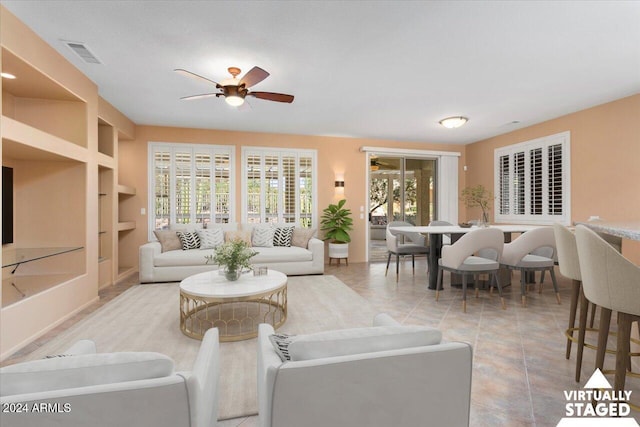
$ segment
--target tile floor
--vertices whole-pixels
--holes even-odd
[[[575,345],[569,360],[564,358],[566,341],[564,334],[568,320],[570,282],[558,275],[563,304],[558,306],[548,275],[542,294],[532,289],[528,295],[528,306],[524,309],[520,304],[519,287],[506,287],[507,310],[501,310],[498,295],[490,296],[487,291],[481,291],[478,300],[470,292],[466,314],[461,311],[461,291],[447,285],[448,277],[445,273],[445,287],[439,302],[435,302],[434,292],[426,289],[426,259],[416,261],[416,275],[411,275],[411,261],[401,262],[400,281],[396,284],[392,268],[388,277],[384,277],[385,263],[375,262],[326,267],[325,274],[333,274],[365,298],[380,312],[386,312],[402,323],[430,325],[441,329],[446,340],[460,340],[470,342],[474,349],[471,426],[555,426],[564,415],[564,390],[580,390],[593,371],[595,352],[585,348],[581,382],[574,382],[575,356]],[[11,359],[21,357],[110,300],[136,282],[137,277],[133,276],[127,280],[101,291],[101,301],[44,336],[3,363],[11,363]],[[257,416],[220,421],[217,427],[257,427]],[[632,391],[632,401],[640,402],[640,379],[628,377],[626,389]],[[604,369],[613,369],[614,359],[608,355]],[[640,371],[640,362],[633,360],[634,371]],[[610,337],[609,348],[614,347],[615,337]],[[640,412],[631,412],[639,422]],[[518,273],[514,273],[513,282],[518,283]],[[634,327],[633,336],[638,336],[638,330]],[[589,335],[588,339],[593,342],[595,335]]]

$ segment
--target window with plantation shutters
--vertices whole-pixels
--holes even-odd
[[[570,223],[570,132],[558,134],[496,149],[494,154],[495,174],[495,222],[528,223],[533,224]]]
[[[270,148],[243,147],[242,154],[243,173],[242,178],[242,221],[253,223],[288,223],[302,227],[310,227],[315,226],[316,194],[315,184],[316,178],[316,150],[293,150]]]
[[[225,223],[233,220],[234,194],[232,190],[234,178],[231,168],[235,151],[234,147],[226,146],[150,142],[149,147],[149,238],[153,239],[153,230],[168,229],[174,224],[191,224]]]

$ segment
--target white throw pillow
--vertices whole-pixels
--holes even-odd
[[[162,354],[150,352],[118,352],[81,355],[43,359],[11,365],[0,369],[0,395],[5,396],[105,384],[165,377],[172,374],[174,370],[174,363],[172,359]]]
[[[382,351],[439,344],[442,338],[442,333],[437,329],[421,326],[383,326],[338,330],[298,336],[289,344],[288,349],[291,360],[296,361]]]
[[[198,230],[197,233],[200,239],[200,249],[214,249],[218,246],[224,243],[224,232],[222,227],[212,227],[202,230]]]
[[[272,225],[268,224],[260,224],[253,227],[252,236],[252,246],[257,247],[273,247],[273,241],[274,237],[275,229]]]

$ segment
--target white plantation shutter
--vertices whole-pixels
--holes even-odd
[[[233,176],[229,167],[233,163],[234,147],[226,146],[161,143],[149,142],[149,238],[154,239],[153,230],[170,228],[172,224],[206,223],[222,223],[232,221],[234,204],[233,197]]]
[[[269,148],[257,148],[243,147],[242,152],[243,162],[242,205],[242,221],[257,223],[263,222],[278,223],[289,223],[304,227],[310,227],[315,226],[316,193],[315,184],[315,168],[316,150],[293,150]]]
[[[495,179],[494,188],[496,196],[495,202],[496,222],[529,223],[533,224],[570,223],[570,132],[565,132],[546,137],[496,149],[494,153],[495,171]]]
[[[509,155],[503,155],[499,157],[499,169],[498,173],[499,179],[499,192],[498,190],[499,198],[499,205],[498,210],[499,214],[505,215],[510,212],[509,193],[510,170],[509,165]]]

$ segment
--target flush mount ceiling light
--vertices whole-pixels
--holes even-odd
[[[16,79],[16,76],[12,74],[4,72],[3,71],[0,75],[3,78],[12,79]]]
[[[468,118],[461,116],[453,116],[455,117],[450,117],[440,120],[439,123],[443,126],[450,129],[455,128],[461,127],[463,125],[468,121]]]

